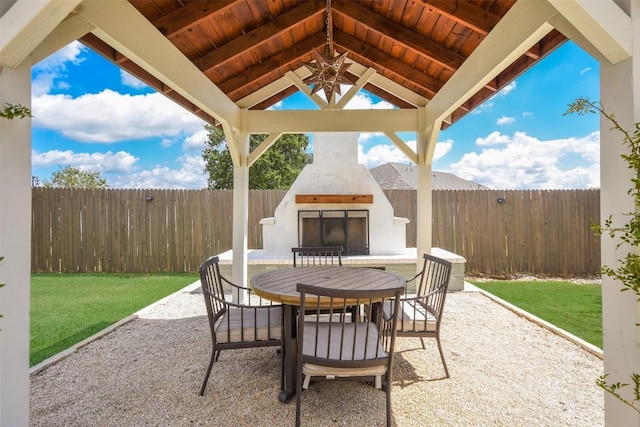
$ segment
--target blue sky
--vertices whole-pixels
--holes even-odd
[[[205,142],[204,122],[146,86],[78,42],[74,42],[33,67],[32,105],[33,118],[32,174],[41,181],[50,180],[52,172],[69,165],[85,170],[100,171],[112,188],[180,188],[199,189],[207,186],[201,154]],[[452,173],[495,189],[566,189],[599,188],[599,116],[563,115],[570,103],[579,96],[599,100],[599,73],[597,61],[571,42],[567,42],[538,64],[464,118],[440,134],[433,164],[434,170]],[[373,134],[359,134],[359,161],[370,168],[388,162],[408,163],[407,159],[385,136]],[[361,92],[346,108],[392,108],[388,104],[366,92]],[[277,109],[310,108],[311,102],[299,93],[278,104]],[[415,133],[400,135],[415,148]]]

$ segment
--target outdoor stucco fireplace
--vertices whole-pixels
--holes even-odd
[[[406,218],[394,217],[393,208],[376,181],[364,165],[357,162],[358,147],[355,133],[314,133],[313,143],[314,153],[313,163],[305,167],[276,209],[274,216],[260,220],[263,230],[263,250],[266,255],[286,256],[291,254],[291,248],[299,246],[328,246],[339,245],[344,247],[345,255],[390,255],[403,254],[406,249]]]

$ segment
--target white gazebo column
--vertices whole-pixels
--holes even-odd
[[[630,292],[620,292],[621,284],[606,276],[602,276],[604,369],[608,383],[632,383],[631,374],[640,373],[640,326],[639,305],[634,294]],[[612,124],[603,118],[600,123],[601,135],[600,149],[601,175],[601,222],[612,216],[614,226],[620,226],[630,219],[625,214],[639,208],[634,205],[634,199],[627,193],[632,184],[633,173],[628,169],[627,164],[620,156],[629,150],[622,145],[622,133],[610,130]],[[633,43],[633,58],[612,66],[607,60],[600,63],[601,101],[605,110],[614,114],[622,127],[632,133],[634,123],[640,122],[640,43]],[[608,393],[605,393],[605,422],[607,426],[640,426],[640,415]],[[602,264],[614,268],[620,265],[619,260],[635,249],[625,245],[617,248],[619,240],[612,239],[605,233],[601,238]],[[631,15],[637,23],[634,27],[634,39],[640,42],[640,5],[636,2],[631,2]],[[621,395],[632,401],[633,387],[630,385],[620,390]]]
[[[424,108],[419,108],[418,131],[416,134],[416,147],[418,158],[418,168],[417,209],[416,221],[417,233],[417,263],[416,268],[418,272],[423,265],[420,261],[423,254],[430,254],[432,249],[432,161],[439,132],[440,122],[438,121],[427,123],[429,119]]]
[[[30,301],[31,215],[31,118],[9,120],[0,117],[0,257],[5,257],[0,263],[0,283],[5,284],[0,290],[0,312],[3,316],[0,320],[0,426],[25,426],[29,424],[29,323]],[[7,103],[31,107],[31,64],[28,58],[16,69],[5,67],[0,72],[0,109]]]
[[[233,207],[232,230],[233,236],[233,263],[232,270],[234,283],[238,285],[247,286],[248,244],[248,206],[249,184],[249,169],[247,158],[249,152],[250,144],[249,134],[245,133],[241,133],[238,137],[237,142],[237,148],[239,156],[239,162],[234,164]]]

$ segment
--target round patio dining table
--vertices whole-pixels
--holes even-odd
[[[405,286],[406,280],[397,274],[374,268],[346,267],[328,266],[330,267],[300,267],[270,270],[258,274],[251,279],[250,283],[255,295],[283,304],[284,320],[284,374],[284,388],[280,391],[279,398],[280,402],[286,402],[295,396],[297,369],[297,342],[296,319],[297,309],[300,305],[300,296],[296,289],[298,283],[333,289],[365,289],[369,290],[400,289]]]

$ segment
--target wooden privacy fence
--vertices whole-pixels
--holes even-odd
[[[108,271],[119,272],[196,271],[200,263],[208,256],[226,251],[232,247],[232,192],[227,190],[92,190],[33,188],[32,252],[32,272]],[[536,190],[509,191],[479,190],[438,190],[433,192],[433,245],[461,255],[467,259],[466,270],[472,273],[502,274],[525,273],[556,275],[598,274],[600,259],[599,238],[592,233],[589,226],[599,222],[599,190],[540,191]],[[262,230],[258,222],[261,218],[273,216],[275,209],[287,191],[280,190],[251,190],[249,196],[249,216],[248,247],[262,249]],[[407,229],[407,246],[416,246],[416,192],[409,190],[384,191],[394,208],[395,215],[411,219]]]

